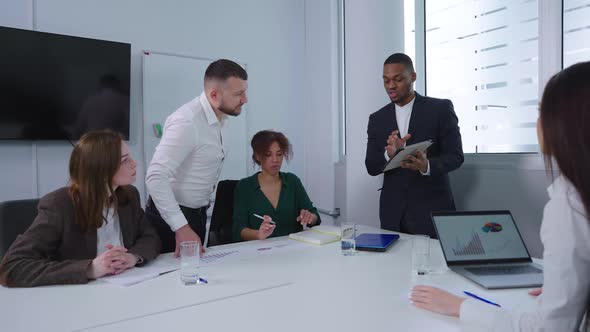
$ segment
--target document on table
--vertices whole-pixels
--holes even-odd
[[[159,257],[145,265],[146,266],[132,268],[125,271],[120,274],[104,277],[98,280],[108,283],[123,286],[129,286],[151,279],[155,278],[162,274],[180,269],[180,259],[174,257],[172,253],[159,255]],[[222,262],[229,256],[238,252],[237,250],[226,250],[224,251],[211,251],[204,254],[201,258],[201,266],[207,265],[216,262]]]
[[[164,273],[176,270],[180,268],[180,261],[171,254],[165,254],[158,257],[158,258],[141,267],[135,267],[122,272],[121,274],[104,277],[99,280],[104,282],[121,286],[129,286],[151,279],[155,278]]]
[[[207,266],[211,264],[228,263],[246,258],[270,254],[275,251],[283,251],[291,249],[296,249],[298,245],[287,240],[279,240],[277,241],[269,240],[263,241],[252,241],[249,243],[243,243],[234,247],[217,249],[213,248],[207,250],[200,260],[201,267]],[[104,282],[121,286],[130,286],[148,280],[155,278],[162,274],[180,269],[180,259],[174,257],[172,253],[167,253],[159,256],[154,260],[141,267],[136,267],[127,270],[118,275],[114,275],[101,278],[99,280]]]

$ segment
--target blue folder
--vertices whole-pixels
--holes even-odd
[[[399,234],[371,234],[366,233],[358,235],[355,239],[356,239],[356,250],[373,251],[377,251],[381,252],[386,251],[388,247],[392,245],[395,241],[399,239]]]

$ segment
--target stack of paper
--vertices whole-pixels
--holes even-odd
[[[293,233],[289,235],[289,238],[295,240],[304,242],[309,243],[321,245],[333,242],[340,240],[340,229],[336,226],[324,226],[320,225],[314,227],[309,230],[302,231],[297,233]]]

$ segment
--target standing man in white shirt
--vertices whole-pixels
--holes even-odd
[[[206,70],[204,80],[204,90],[200,96],[182,106],[169,116],[166,120],[161,141],[157,147],[147,172],[146,183],[150,196],[146,208],[146,217],[152,222],[162,240],[162,253],[174,251],[177,257],[179,253],[179,244],[184,241],[202,241],[205,235],[207,217],[206,213],[211,195],[218,180],[224,159],[222,128],[227,116],[238,116],[247,100],[247,73],[240,65],[230,60],[221,59],[211,63]]]

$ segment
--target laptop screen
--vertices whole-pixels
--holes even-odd
[[[477,261],[531,259],[513,220],[511,214],[507,211],[485,211],[483,212],[458,212],[434,213],[432,216],[447,263]]]

